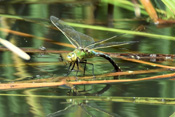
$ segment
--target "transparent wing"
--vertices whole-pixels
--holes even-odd
[[[85,48],[86,47],[92,43],[94,43],[94,39],[91,37],[82,33],[78,32],[77,32],[80,37],[80,44],[79,42],[80,46],[80,47]]]
[[[79,47],[83,48],[94,42],[94,39],[93,38],[89,36],[79,32],[75,30],[71,27],[65,24],[65,22],[64,22],[58,18],[54,16],[51,16],[50,19],[53,24],[65,35],[72,45],[73,45],[77,48],[79,48]]]
[[[121,35],[116,35],[112,37],[106,39],[100,40],[90,44],[91,45],[86,46],[86,48],[93,49],[94,45],[102,43],[110,40],[114,38],[119,37],[125,34],[119,34]]]
[[[74,108],[74,105],[69,105],[69,106],[62,110],[56,111],[58,112],[51,113],[48,115],[46,116],[49,117],[56,117],[67,114],[68,113],[72,112],[71,108],[72,109],[73,106]]]
[[[94,46],[93,49],[106,48],[116,46],[120,46],[134,43],[139,42],[137,41],[129,41],[125,42],[126,41],[122,42],[111,42],[103,44],[97,45]]]
[[[105,114],[112,117],[119,117],[121,116],[115,113],[109,112],[108,112],[98,107],[97,105],[95,106],[88,104],[86,106],[92,109]]]

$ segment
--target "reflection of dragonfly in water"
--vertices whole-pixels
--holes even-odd
[[[60,110],[56,112],[48,114],[47,117],[56,117],[69,115],[72,116],[89,117],[95,117],[98,115],[96,114],[100,114],[97,116],[100,116],[101,115],[109,117],[109,116],[112,117],[119,117],[121,116],[115,113],[108,112],[103,109],[99,108],[96,104],[89,104],[88,101],[84,100],[86,101],[77,100],[73,99],[69,99],[68,101],[67,99],[67,103],[71,103],[71,104],[62,110]],[[71,114],[72,112],[72,115]]]
[[[82,33],[76,31],[71,27],[67,25],[61,20],[58,18],[54,16],[51,16],[50,19],[53,24],[65,35],[70,42],[76,49],[72,52],[68,54],[66,59],[70,64],[68,69],[68,73],[69,75],[74,68],[76,63],[77,66],[77,70],[76,75],[77,76],[79,69],[79,63],[84,63],[84,76],[85,74],[86,64],[88,64],[92,65],[92,72],[94,76],[94,65],[91,63],[87,63],[87,58],[91,58],[95,56],[99,56],[104,58],[106,59],[112,64],[116,71],[121,71],[117,64],[112,60],[112,58],[107,55],[103,53],[99,53],[92,50],[93,49],[105,48],[115,46],[119,46],[134,43],[137,41],[119,42],[109,42],[105,44],[100,44],[102,43],[110,40],[117,37],[118,36],[113,36],[113,37],[98,41],[95,42],[93,38],[89,36]]]
[[[121,117],[118,114],[110,112],[105,111],[105,110],[100,108],[99,106],[94,103],[90,103],[90,101],[86,100],[79,100],[78,97],[77,98],[77,99],[75,98],[71,99],[71,98],[66,100],[68,101],[64,103],[69,104],[70,104],[70,105],[63,109],[53,113],[48,114],[47,117],[54,117],[63,116],[67,116],[68,113],[70,115],[71,113],[74,114],[70,116],[78,116],[84,117],[88,116],[93,117],[97,116],[97,114],[105,116],[117,117]],[[84,91],[73,92],[75,91],[67,93],[70,95],[68,96],[87,96],[86,98],[88,99],[88,96],[96,96],[102,95],[105,92],[110,88],[110,85],[108,84],[100,90],[96,92],[92,93],[86,93],[85,89]],[[100,97],[96,97],[98,98]]]

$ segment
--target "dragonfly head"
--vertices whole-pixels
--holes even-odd
[[[68,62],[75,62],[77,60],[77,56],[74,52],[70,52],[67,56],[66,59]]]

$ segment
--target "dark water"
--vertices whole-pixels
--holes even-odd
[[[1,13],[0,22],[1,28],[8,29],[29,34],[33,36],[20,35],[16,33],[9,33],[1,30],[0,34],[2,38],[9,40],[19,47],[30,48],[38,50],[43,46],[48,49],[57,50],[65,50],[72,51],[73,49],[43,40],[38,37],[48,38],[58,42],[69,43],[63,34],[58,31],[48,27],[48,25],[53,26],[49,21],[49,17],[53,15],[65,21],[93,25],[123,29],[127,30],[131,30],[135,29],[141,25],[144,25],[146,29],[145,32],[149,33],[174,36],[174,27],[161,28],[157,28],[154,24],[146,22],[147,15],[145,19],[135,19],[133,11],[130,11],[121,7],[108,4],[104,2],[84,1],[63,2],[59,1],[42,3],[26,1],[24,3],[16,1],[14,3],[10,2],[3,2],[0,6],[0,15]],[[17,117],[43,117],[55,112],[57,112],[55,116],[84,116],[92,116],[92,115],[105,117],[110,115],[109,113],[114,116],[129,117],[166,117],[172,115],[175,109],[174,105],[145,104],[116,102],[111,101],[107,102],[103,101],[94,101],[84,102],[78,99],[54,98],[50,96],[68,96],[69,89],[61,87],[47,88],[37,88],[14,90],[1,90],[0,93],[0,117],[8,117],[12,116]],[[67,66],[60,59],[60,55],[52,53],[47,54],[41,53],[30,53],[32,59],[29,61],[25,61],[8,51],[0,51],[0,83],[9,82],[33,80],[59,76],[64,76],[67,72]],[[143,97],[161,97],[174,98],[174,88],[175,84],[173,80],[167,80],[157,80],[137,82],[120,83],[112,84],[109,87],[105,84],[86,86],[86,89],[92,89],[88,95],[92,95],[100,91],[99,96]],[[163,54],[175,54],[174,44],[174,40],[163,39],[132,35],[127,34],[115,40],[120,41],[139,41],[139,43],[132,44],[120,47],[116,47],[104,49],[101,49],[102,51],[118,53],[132,53]],[[147,70],[159,68],[152,66],[114,58],[123,71]],[[104,59],[96,57],[87,61],[95,64],[95,75],[113,72],[113,69],[109,62]],[[107,30],[105,31],[76,27],[75,29],[92,37],[96,40],[108,38],[117,34],[116,32],[112,32]],[[164,74],[173,73],[173,71],[166,71],[160,71],[160,72],[145,74],[120,76],[120,79],[130,79],[141,78]],[[174,61],[158,61],[152,60],[150,61],[158,64],[174,66]],[[91,75],[91,67],[89,66],[87,70],[87,75]],[[20,20],[15,16],[19,16],[28,20]],[[83,86],[79,86],[78,89],[83,90]],[[74,76],[75,72],[70,75]],[[4,17],[2,14],[8,15]],[[79,74],[81,77],[82,73]]]

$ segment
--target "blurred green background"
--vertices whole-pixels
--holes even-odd
[[[159,28],[154,24],[147,13],[138,1],[141,15],[137,18],[134,11],[135,10],[135,6],[133,2],[129,0],[51,0],[47,1],[35,0],[2,0],[0,3],[0,37],[8,40],[21,48],[26,48],[38,50],[42,47],[44,47],[48,50],[73,51],[73,49],[65,45],[70,43],[63,34],[54,28],[50,21],[50,16],[55,16],[66,22],[78,31],[90,36],[96,41],[124,33],[126,34],[111,41],[140,41],[137,43],[124,46],[103,49],[99,49],[104,52],[117,53],[132,53],[155,54],[175,54],[174,30],[174,26]],[[56,87],[52,88],[37,88],[14,90],[1,90],[0,97],[0,117],[44,117],[55,112],[52,116],[62,116],[67,117],[80,116],[100,116],[104,117],[114,115],[112,116],[127,117],[166,117],[172,115],[175,109],[174,105],[154,104],[141,104],[130,102],[132,103],[108,101],[90,101],[86,103],[79,99],[79,97],[72,99],[68,96],[69,89],[62,87]],[[25,61],[8,51],[0,51],[0,82],[3,83],[19,81],[35,80],[40,79],[46,79],[51,77],[64,76],[67,72],[67,67],[60,59],[60,55],[52,53],[30,53],[32,59],[29,61]],[[94,92],[104,89],[105,90],[98,94],[102,96],[139,97],[146,97],[175,98],[174,89],[175,85],[174,81],[167,79],[161,80],[156,80],[140,82],[132,82],[111,84],[109,88],[107,84],[91,85],[86,86],[86,89],[92,89],[89,95],[95,95]],[[114,58],[115,62],[120,66],[123,71],[145,70],[154,69],[158,67],[123,60],[118,58]],[[103,74],[112,72],[113,69],[109,62],[101,58],[96,57],[87,61],[95,64],[95,75]],[[158,11],[158,17],[165,19],[170,19],[174,18],[174,15],[164,3],[168,1],[154,0],[152,2]],[[135,79],[175,72],[164,70],[156,73],[133,75],[120,76],[120,79]],[[149,61],[157,64],[174,66],[174,59],[171,61],[157,61],[154,59],[149,59]],[[90,66],[87,70],[87,75],[92,75]],[[79,90],[83,90],[83,86],[78,86]],[[46,38],[54,41],[55,42],[47,41]],[[113,79],[113,77],[106,77],[106,79]],[[63,56],[68,53],[62,53],[61,56]],[[71,76],[76,75],[73,72]],[[96,99],[101,98],[97,96]],[[54,98],[51,96],[57,96]]]

